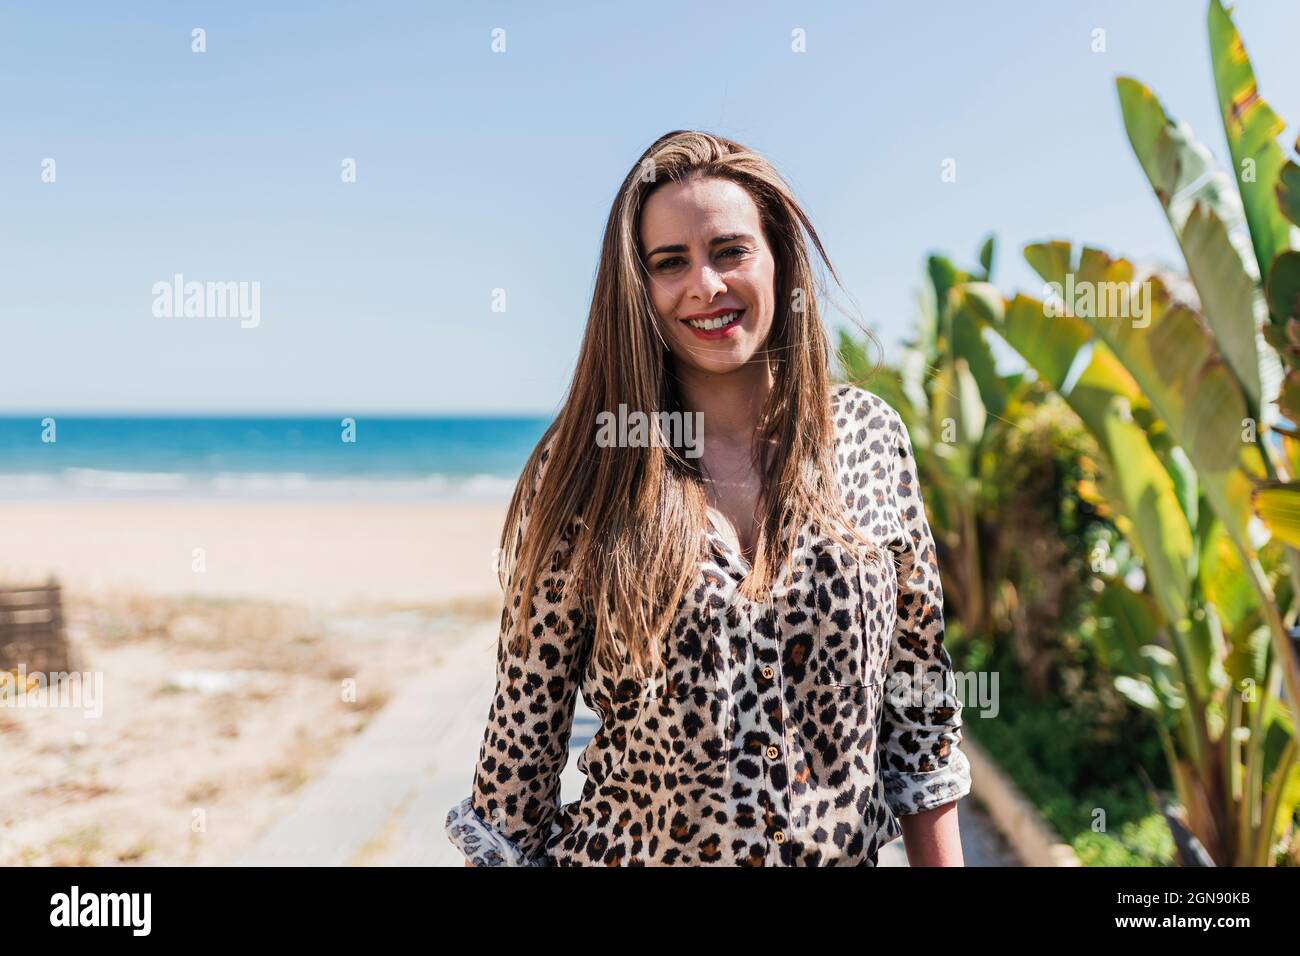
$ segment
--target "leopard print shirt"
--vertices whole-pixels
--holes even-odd
[[[510,579],[502,629],[526,606],[531,624],[531,648],[522,658],[498,643],[496,684],[470,794],[448,812],[446,827],[451,841],[477,865],[606,866],[625,865],[876,866],[879,848],[902,833],[897,816],[939,807],[969,793],[970,767],[961,749],[961,708],[944,642],[942,594],[935,546],[924,510],[910,438],[897,412],[880,397],[851,385],[832,387],[838,473],[847,514],[881,549],[884,559],[860,558],[806,524],[795,540],[792,565],[767,602],[752,602],[737,592],[749,566],[714,526],[704,531],[700,575],[680,606],[664,643],[662,669],[646,680],[600,668],[590,652],[593,632],[556,563],[527,603]],[[586,780],[580,798],[559,804],[559,780],[567,760],[575,700],[579,689],[602,723],[576,761]]]

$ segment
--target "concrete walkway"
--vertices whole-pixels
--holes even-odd
[[[412,675],[363,732],[351,740],[326,771],[304,787],[292,811],[269,828],[255,843],[231,862],[238,866],[290,865],[331,866],[355,865],[462,866],[462,858],[446,837],[443,826],[447,809],[469,793],[493,690],[498,622],[494,621],[471,629],[450,644],[437,669]],[[962,800],[959,817],[967,866],[1019,865],[973,799]],[[561,778],[561,801],[579,798],[584,780],[575,763],[599,725],[598,716],[578,697],[570,746],[570,757]],[[907,866],[901,838],[881,850],[881,866]]]

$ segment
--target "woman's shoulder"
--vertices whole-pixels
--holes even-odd
[[[910,437],[902,416],[889,402],[876,394],[854,385],[835,385],[834,418],[838,448],[837,463],[840,478],[849,495],[859,526],[880,530],[889,535],[890,547],[896,549],[903,536],[896,530],[908,520],[906,516],[914,503],[916,474]]]
[[[880,443],[882,449],[887,443],[881,440],[888,436],[905,444],[908,437],[900,414],[895,408],[877,394],[849,383],[836,383],[831,386],[832,413],[838,441],[855,446],[870,446],[875,443]]]

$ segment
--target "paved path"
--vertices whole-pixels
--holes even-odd
[[[462,865],[462,859],[442,829],[448,808],[468,793],[492,694],[498,621],[475,627],[458,640],[452,638],[439,668],[413,675],[367,727],[347,744],[327,770],[304,787],[293,810],[264,833],[257,843],[232,862],[236,865],[394,865],[439,866]]]
[[[451,643],[436,670],[415,674],[362,732],[350,741],[327,770],[304,787],[292,811],[269,828],[255,844],[231,862],[235,865],[348,865],[461,866],[463,860],[445,836],[443,824],[447,808],[468,794],[492,696],[498,621],[475,627]],[[959,817],[967,866],[1017,865],[1015,859],[973,800],[962,800]],[[599,725],[598,717],[578,696],[568,762],[561,778],[561,801],[579,798],[584,778],[576,766],[577,757]],[[884,847],[879,858],[881,866],[907,866],[901,838]]]

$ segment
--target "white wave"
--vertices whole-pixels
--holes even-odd
[[[298,472],[274,473],[220,473],[209,475],[182,473],[136,472],[78,468],[69,468],[57,473],[28,473],[0,474],[0,500],[121,499],[194,499],[317,500],[508,501],[518,479],[487,474],[461,475],[431,474],[420,478],[319,476]]]
[[[63,473],[67,482],[72,486],[93,490],[102,490],[128,492],[163,492],[183,490],[186,486],[186,476],[180,473],[111,471],[94,469],[68,468]]]

